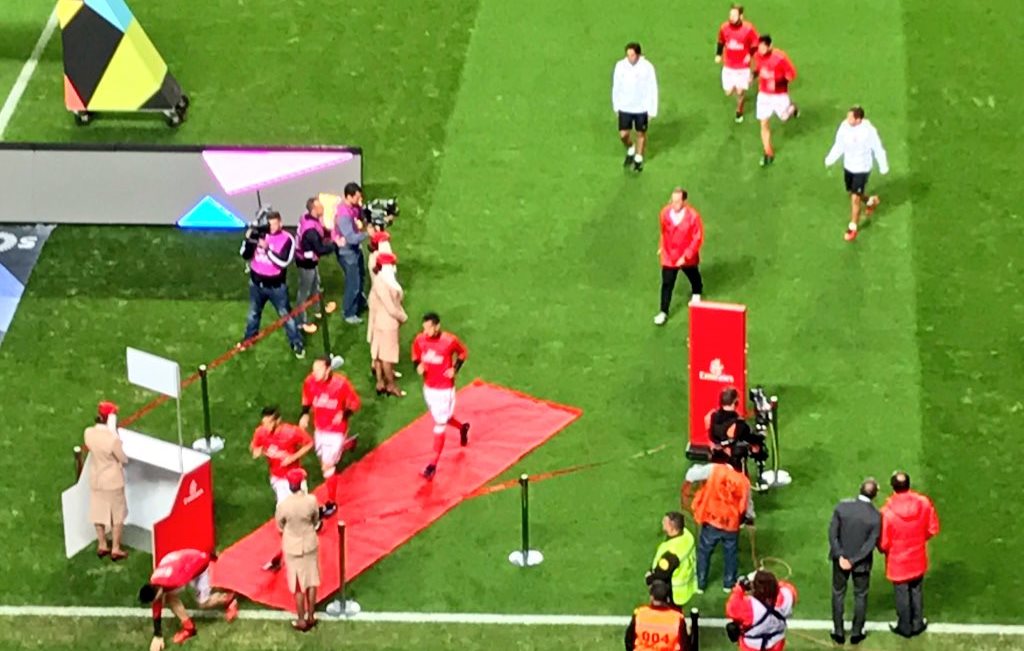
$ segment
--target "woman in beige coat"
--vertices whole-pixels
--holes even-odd
[[[399,360],[400,343],[399,338],[399,328],[408,319],[403,307],[404,293],[396,277],[396,257],[390,252],[379,251],[374,254],[371,264],[373,272],[368,300],[368,330],[367,334],[378,395],[406,396],[406,392],[398,388],[395,381],[395,366]]]

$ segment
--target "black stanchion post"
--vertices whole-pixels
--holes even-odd
[[[522,533],[522,542],[521,549],[525,563],[530,549],[529,542],[529,499],[528,495],[529,489],[529,476],[525,473],[520,476],[519,481],[521,488],[521,505]]]
[[[204,425],[204,436],[206,443],[207,450],[211,449],[211,444],[212,428],[208,380],[208,368],[204,363],[198,366],[198,372],[200,376]]]
[[[81,446],[74,446],[73,451],[75,466],[75,477],[76,481],[79,479],[83,471],[84,463],[84,454]]]
[[[343,613],[346,600],[345,592],[346,586],[345,574],[346,562],[346,523],[340,519],[338,523],[339,545],[339,585],[338,598],[343,607]]]
[[[699,651],[699,610],[696,608],[692,608],[690,612],[690,643],[691,641],[690,651]]]
[[[332,354],[331,349],[331,345],[329,331],[329,317],[321,295],[319,302],[320,310],[320,328],[322,333],[324,353],[325,357],[331,358]]]

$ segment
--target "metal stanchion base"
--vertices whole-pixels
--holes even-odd
[[[203,453],[212,454],[222,451],[224,448],[225,443],[223,438],[216,436],[211,436],[208,446],[205,437],[197,439],[192,445],[192,449]]]
[[[785,470],[779,469],[777,473],[773,470],[767,470],[760,478],[758,490],[767,490],[776,487],[786,486],[792,483],[792,476]]]
[[[336,617],[351,617],[357,615],[361,612],[361,607],[356,601],[350,600],[346,600],[343,602],[339,600],[334,600],[327,605],[325,611],[329,616]]]
[[[518,567],[529,567],[538,565],[542,563],[544,559],[543,554],[538,550],[528,550],[525,553],[521,550],[511,552],[508,558],[509,562]]]

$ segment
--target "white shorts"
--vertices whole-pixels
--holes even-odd
[[[289,482],[284,478],[271,476],[270,481],[270,485],[276,496],[276,503],[279,504],[286,498],[292,494]],[[302,488],[303,492],[308,492],[308,487],[305,479],[302,484]]]
[[[439,389],[424,386],[423,391],[424,399],[436,426],[447,424],[454,414],[456,394],[455,388]]]
[[[759,120],[765,120],[770,118],[774,114],[785,122],[788,118],[787,112],[792,103],[788,93],[769,93],[759,92],[757,96],[756,109],[756,118]]]
[[[344,434],[336,432],[330,432],[317,430],[314,434],[315,451],[323,466],[336,466],[340,461],[346,436]]]
[[[721,75],[722,88],[727,93],[737,89],[744,91],[748,90],[751,82],[752,75],[749,68],[734,69],[734,68],[723,67]]]
[[[170,592],[178,596],[188,587],[192,589],[195,593],[197,603],[200,605],[209,600],[212,595],[212,588],[209,573],[209,567],[186,585]]]

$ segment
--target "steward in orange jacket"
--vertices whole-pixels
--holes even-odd
[[[695,495],[692,507],[695,521],[701,525],[697,551],[697,571],[698,593],[702,593],[707,587],[710,556],[720,542],[723,546],[725,565],[723,587],[730,590],[738,579],[738,539],[740,526],[746,513],[751,488],[749,480],[741,468],[741,460],[733,460],[725,450],[714,450],[712,454],[712,467],[709,477]]]

